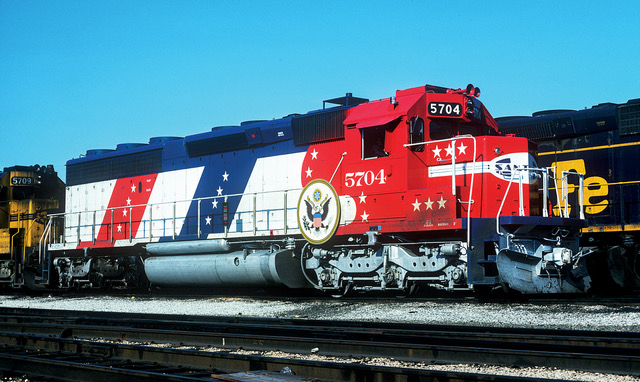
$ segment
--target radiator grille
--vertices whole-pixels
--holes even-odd
[[[640,133],[640,103],[629,103],[618,107],[618,115],[619,131],[620,135],[625,135],[636,134]]]
[[[322,141],[344,138],[344,129],[343,122],[346,117],[347,109],[343,109],[306,115],[293,118],[292,125],[295,145],[304,145]]]
[[[112,157],[74,164],[67,165],[67,172],[66,179],[67,186],[127,177],[158,173],[162,170],[162,150],[154,150],[145,152]]]

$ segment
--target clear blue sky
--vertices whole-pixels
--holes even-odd
[[[63,176],[65,162],[95,148],[114,148],[120,142],[146,142],[153,136],[183,136],[206,131],[217,125],[235,125],[245,120],[270,119],[320,108],[323,100],[350,93],[375,100],[393,95],[394,90],[429,84],[458,88],[472,83],[482,89],[481,99],[494,116],[527,115],[541,109],[589,107],[600,102],[621,102],[640,97],[640,6],[639,1],[460,1],[192,1],[0,0],[0,129],[2,136],[0,166],[53,164]]]

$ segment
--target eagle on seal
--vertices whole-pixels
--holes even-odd
[[[328,226],[323,224],[323,222],[326,218],[329,212],[329,207],[331,198],[326,197],[322,202],[316,203],[311,202],[308,197],[305,201],[307,208],[307,215],[309,219],[313,222],[313,228],[318,229],[323,228],[327,228]]]

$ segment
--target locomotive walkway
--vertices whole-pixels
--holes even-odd
[[[55,376],[64,375],[76,380],[211,380],[244,381],[246,372],[264,370],[275,372],[268,380],[310,380],[301,377],[323,380],[386,380],[392,381],[461,380],[530,380],[525,378],[474,375],[407,368],[372,366],[356,363],[339,363],[235,354],[224,351],[205,350],[209,347],[231,349],[276,350],[293,353],[316,353],[328,356],[377,357],[406,361],[430,363],[468,363],[516,366],[543,366],[586,371],[640,375],[640,333],[526,329],[422,325],[387,323],[184,316],[115,314],[111,313],[27,310],[0,308],[0,369],[17,371],[38,370],[44,375]],[[295,371],[296,376],[278,373],[282,369]]]

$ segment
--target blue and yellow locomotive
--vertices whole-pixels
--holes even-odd
[[[566,188],[570,199],[564,200],[551,193],[554,216],[575,215],[578,201],[577,182],[573,180],[563,181],[563,173],[580,172],[585,174],[583,199],[585,207],[584,211],[588,224],[582,231],[581,246],[592,248],[590,272],[596,286],[608,285],[631,289],[640,287],[640,167],[637,161],[640,157],[640,98],[623,104],[603,103],[584,110],[553,110],[534,113],[531,117],[505,117],[497,119],[501,132],[525,137],[538,143],[538,164],[555,169],[557,191]]]

